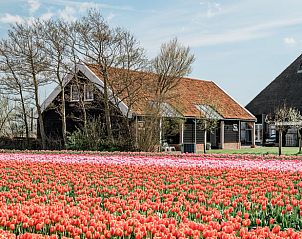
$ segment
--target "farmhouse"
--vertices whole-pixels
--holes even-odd
[[[161,126],[159,123],[160,133],[160,142],[165,142],[176,147],[183,144],[188,150],[202,150],[205,141],[213,147],[211,148],[239,148],[245,145],[250,146],[254,145],[255,117],[212,81],[201,80],[188,78],[181,78],[173,93],[175,95],[161,104],[161,117],[167,119],[182,119],[178,131],[173,134],[166,134],[161,130]],[[118,125],[113,134],[122,134],[123,130],[118,122],[123,119],[127,118],[134,129],[137,138],[142,127],[144,127],[144,117],[148,116],[148,107],[152,106],[152,93],[151,88],[156,75],[152,73],[136,72],[131,73],[135,84],[125,86],[123,79],[127,76],[123,70],[117,69],[111,69],[109,73],[110,88],[108,92],[112,110],[112,124]],[[66,104],[67,128],[67,132],[72,132],[80,122],[81,111],[78,109],[81,102],[86,107],[87,117],[96,117],[104,115],[103,92],[104,83],[99,70],[94,64],[78,64],[76,74],[66,77],[64,84]],[[62,94],[60,87],[56,87],[42,105],[43,117],[45,124],[45,130],[48,137],[57,138],[62,137],[61,130],[61,117],[57,110]],[[201,119],[211,117],[217,119],[217,126],[215,129],[205,133],[202,127],[200,127]],[[77,78],[82,80],[79,85]],[[142,83],[141,87],[137,86]]]
[[[256,128],[255,133],[255,137],[256,143],[265,144],[266,140],[275,136],[276,134],[275,126],[266,124],[265,119],[267,115],[274,113],[275,109],[282,105],[282,104],[286,104],[287,106],[295,108],[302,112],[302,102],[301,98],[302,94],[302,55],[301,55],[295,60],[263,90],[245,107],[256,116],[257,120]],[[297,137],[296,130],[289,130],[285,136],[285,140],[283,140],[286,146],[296,146],[298,143]]]

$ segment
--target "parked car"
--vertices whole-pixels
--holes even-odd
[[[264,145],[267,146],[276,146],[276,135],[271,135],[270,137],[266,139]]]

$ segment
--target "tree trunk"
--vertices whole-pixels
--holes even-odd
[[[160,117],[159,120],[159,151],[161,151],[162,145],[163,141],[162,143],[162,117]]]
[[[34,100],[36,101],[36,106],[38,115],[39,125],[40,133],[42,144],[42,149],[46,149],[47,145],[46,136],[44,128],[44,124],[42,116],[42,114],[40,106],[38,102],[38,100]]]
[[[129,141],[127,143],[127,148],[128,146],[130,150],[131,147],[131,150],[134,142],[133,135],[133,133],[131,129],[131,124],[127,116],[126,118],[124,118],[127,129],[128,137],[129,137]],[[137,135],[135,131],[135,147],[137,150]],[[136,126],[137,128],[137,125]]]
[[[87,114],[84,102],[80,99],[81,103],[81,105],[83,116],[84,128],[86,137],[88,137],[87,124]]]
[[[207,152],[207,147],[206,149],[207,145],[207,130],[205,126],[204,133],[204,154],[208,153]]]
[[[135,150],[138,150],[139,146],[138,141],[138,123],[137,114],[135,117]]]
[[[22,86],[10,64],[9,65],[9,61],[7,59],[7,63],[11,72],[12,73],[16,83],[17,83],[17,90],[19,91],[21,103],[23,116],[24,126],[25,124],[26,138],[26,147],[29,147],[29,128],[27,120],[26,110],[25,105],[25,101],[24,99]]]
[[[79,105],[83,115],[83,125],[85,133],[85,136],[88,137],[87,124],[87,117],[86,106],[84,101],[82,97],[80,95],[79,100]],[[79,81],[77,74],[75,74],[76,81],[76,85],[78,89],[78,92],[80,92],[80,88]]]
[[[21,87],[19,90],[20,91],[21,107],[22,105],[23,118],[25,127],[26,135],[26,148],[30,147],[29,146],[29,128],[27,120],[27,116],[26,111],[24,99]]]
[[[301,137],[300,130],[298,130],[298,140],[299,148],[299,152],[297,153],[301,154]]]
[[[35,105],[37,110],[38,116],[39,125],[40,133],[42,144],[42,149],[46,149],[47,145],[46,134],[45,134],[43,118],[42,117],[42,113],[41,108],[39,103],[39,99],[38,84],[36,77],[35,72],[31,73],[33,74],[34,92],[35,98]]]
[[[67,138],[66,121],[66,114],[65,97],[65,89],[63,85],[61,85],[62,93],[61,99],[62,101],[61,113],[62,119],[62,128],[63,144],[63,148],[66,149],[67,143]]]
[[[102,69],[104,81],[104,105],[105,117],[106,127],[108,139],[112,142],[114,142],[112,131],[111,123],[110,110],[109,105],[108,88],[107,84],[108,82],[108,75],[106,69]]]
[[[44,123],[43,121],[41,109],[39,104],[36,100],[36,106],[38,114],[39,125],[40,133],[42,144],[42,149],[46,149],[47,145],[46,136],[44,128]]]
[[[33,61],[33,56],[31,51],[30,56],[30,64],[31,70],[32,80],[34,91],[35,104],[38,115],[39,126],[41,139],[42,143],[42,149],[46,149],[47,145],[47,141],[44,126],[44,121],[43,121],[41,108],[39,102],[39,83],[37,78],[36,67]]]
[[[279,156],[281,156],[282,150],[282,130],[279,130]]]

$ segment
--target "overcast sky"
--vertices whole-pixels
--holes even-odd
[[[75,0],[0,0],[0,37],[5,37],[9,24],[25,21],[37,17],[48,19],[52,17],[60,17],[69,21],[73,21],[92,7],[99,8],[110,24],[127,28],[139,39],[150,57],[154,56],[162,43],[176,36],[184,44],[190,46],[196,57],[191,77],[210,80],[214,81],[244,106],[251,100],[295,59],[301,54],[302,44],[302,0],[296,0],[150,0],[106,0],[85,1]]]

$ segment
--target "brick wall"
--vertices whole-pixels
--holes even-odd
[[[224,143],[224,149],[240,149],[240,143]]]
[[[204,149],[204,144],[196,144],[196,151],[198,152],[199,151],[203,151]]]

